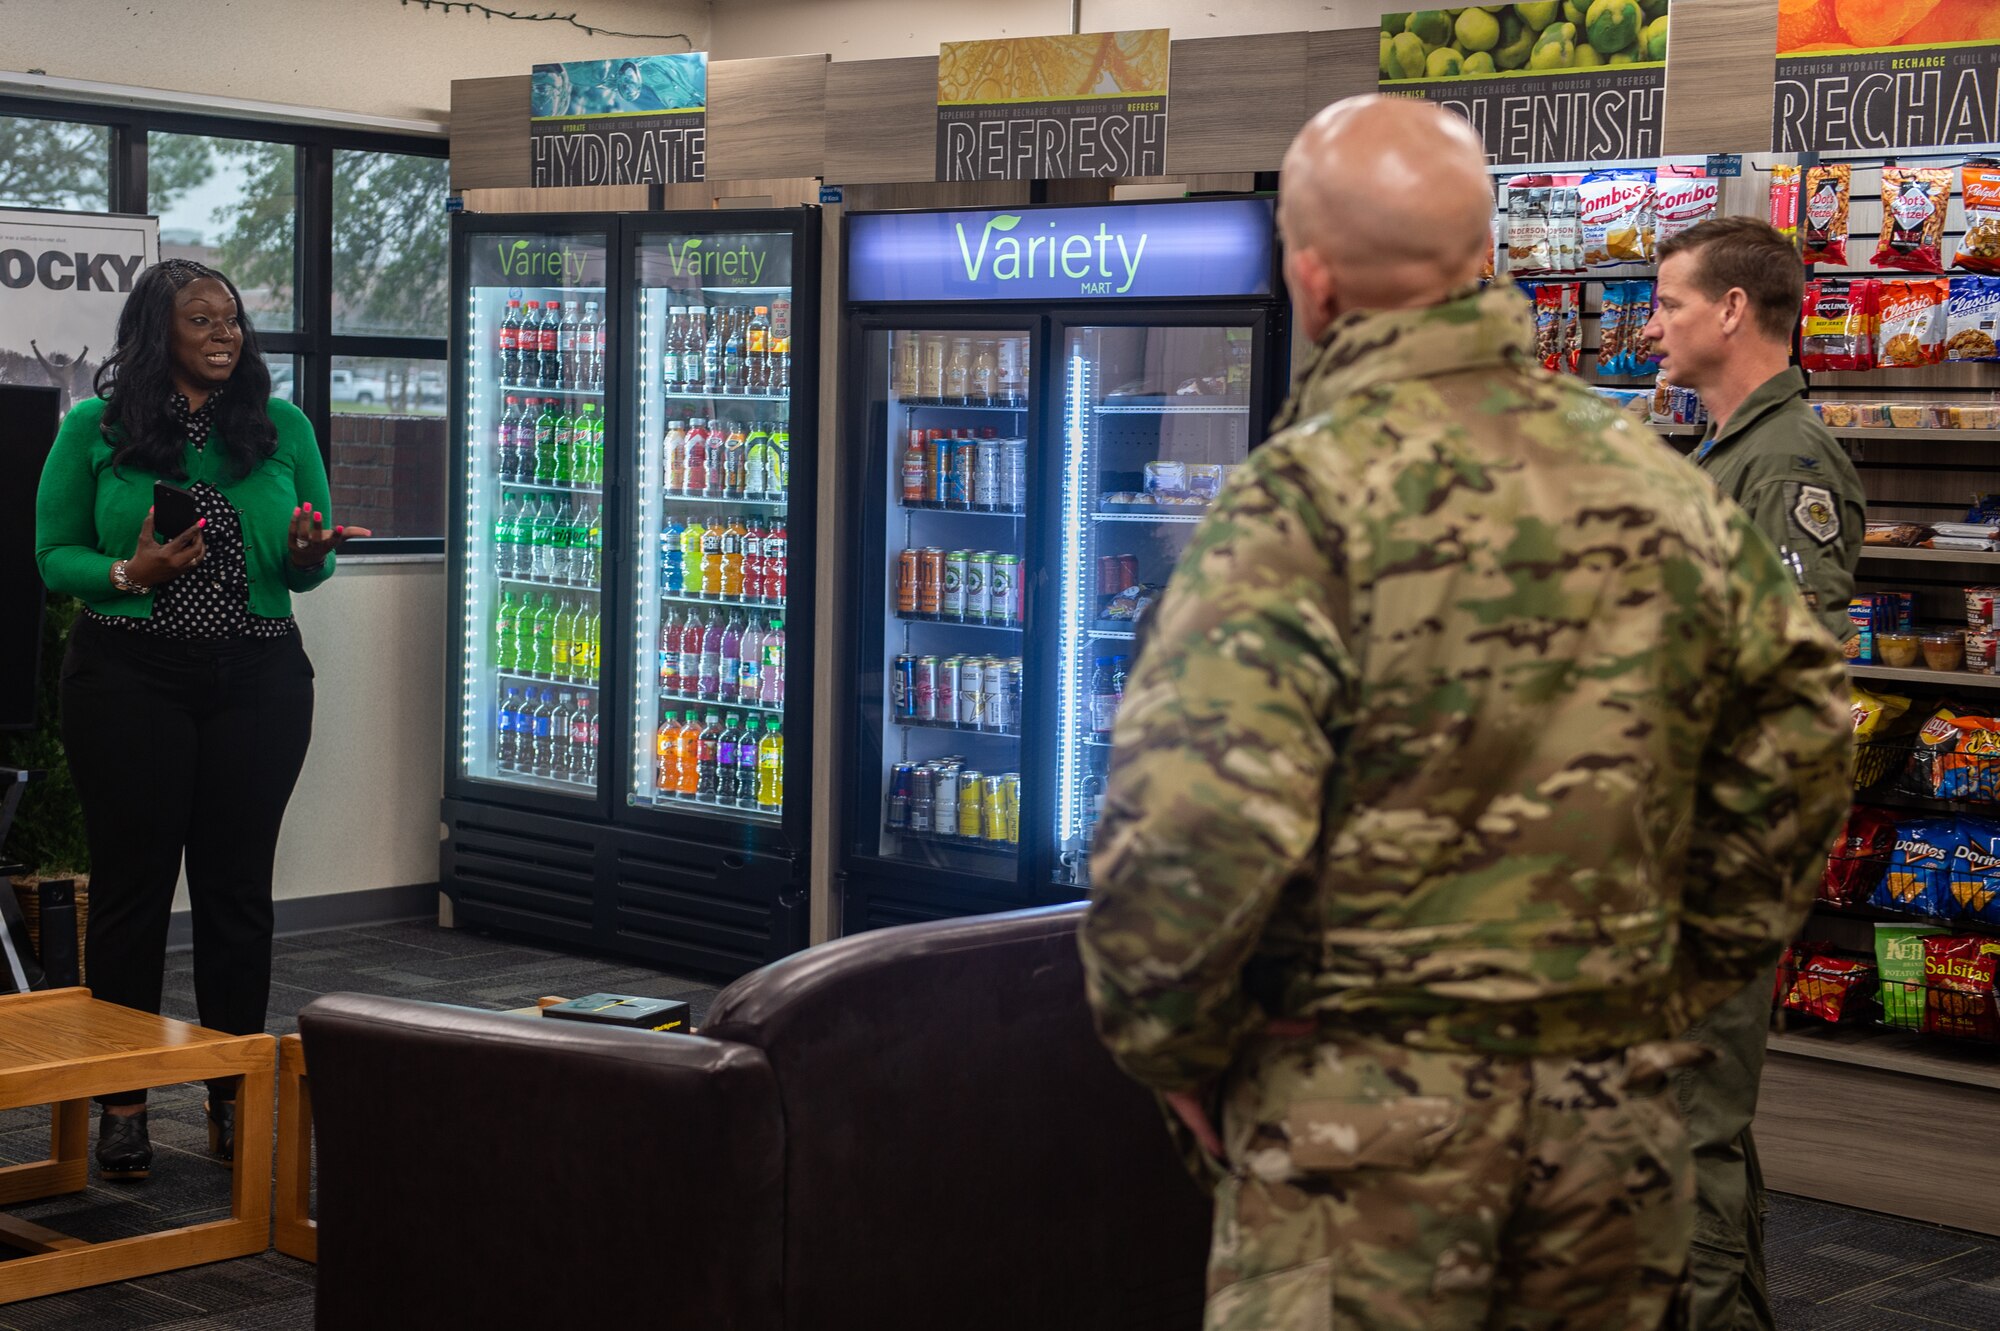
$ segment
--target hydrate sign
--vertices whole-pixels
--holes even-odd
[[[854,301],[1077,300],[1268,295],[1272,288],[1275,213],[1268,198],[1075,208],[862,214],[847,218],[849,298]]]

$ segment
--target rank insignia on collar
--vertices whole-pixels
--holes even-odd
[[[1795,455],[1795,462],[1800,468],[1808,470],[1817,470],[1820,465],[1819,459],[1806,455]]]

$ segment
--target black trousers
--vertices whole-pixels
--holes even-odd
[[[281,638],[181,642],[106,626],[84,617],[73,628],[62,671],[60,693],[63,742],[86,822],[91,864],[85,967],[94,997],[155,1014],[161,1003],[167,932],[183,855],[191,897],[194,978],[200,1025],[231,1034],[260,1033],[265,1027],[271,973],[274,859],[280,826],[309,745],[314,699],[313,671],[297,631]],[[99,1097],[106,1104],[144,1103],[141,1090]],[[233,1079],[209,1084],[212,1097],[234,1098]]]

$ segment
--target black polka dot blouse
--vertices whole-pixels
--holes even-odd
[[[179,639],[281,638],[295,631],[294,617],[264,618],[250,613],[246,548],[239,514],[222,492],[204,481],[189,487],[196,500],[197,518],[206,519],[203,535],[205,552],[201,562],[153,590],[154,605],[151,618],[105,615],[93,610],[85,612],[98,622],[132,631]],[[218,389],[199,410],[191,407],[185,395],[174,393],[172,409],[185,438],[199,451],[205,448],[221,395]]]

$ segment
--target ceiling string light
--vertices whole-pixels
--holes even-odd
[[[567,24],[593,36],[603,36],[649,40],[678,40],[684,42],[692,51],[694,44],[686,33],[656,34],[627,32],[603,28],[582,22],[576,13],[557,13],[527,14],[497,9],[481,3],[469,3],[465,0],[400,0],[404,8],[414,2],[427,12],[435,8],[447,14],[455,10],[463,10],[470,14],[478,14],[490,19]]]

